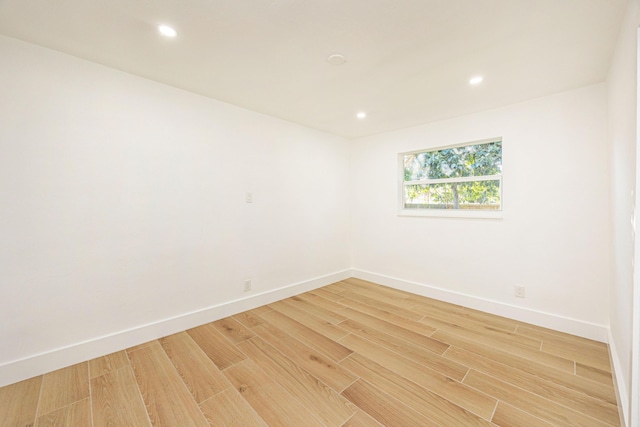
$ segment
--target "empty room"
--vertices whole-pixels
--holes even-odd
[[[638,83],[640,0],[0,0],[0,427],[203,426],[640,426],[640,266],[639,216]]]

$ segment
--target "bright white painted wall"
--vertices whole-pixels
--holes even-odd
[[[347,140],[189,93],[7,37],[0,37],[0,272],[0,366],[16,360],[226,302],[349,269],[349,153]],[[243,280],[253,279],[253,293],[243,294]],[[245,192],[253,192],[254,204],[245,204]]]
[[[612,152],[612,182],[614,279],[610,292],[610,342],[621,402],[628,425],[638,425],[631,422],[630,415],[632,364],[633,299],[634,275],[638,277],[638,270],[633,268],[634,258],[637,266],[639,253],[634,253],[634,246],[637,242],[632,221],[638,226],[637,213],[633,211],[639,206],[636,191],[637,169],[637,48],[638,27],[640,24],[640,8],[636,0],[629,3],[607,79],[608,107],[608,135]],[[640,396],[635,396],[636,402]],[[640,422],[637,417],[635,423]]]
[[[608,146],[606,140],[605,85],[600,84],[499,109],[356,140],[352,155],[352,236],[354,269],[378,275],[428,287],[436,287],[466,301],[480,300],[492,303],[506,314],[514,305],[533,311],[550,313],[556,319],[566,318],[604,332],[608,323],[608,288],[611,277],[610,255],[609,176]],[[502,220],[405,217],[397,215],[398,170],[397,153],[484,139],[497,136],[503,137],[504,187],[504,212]],[[514,284],[526,285],[526,299],[514,298]],[[567,330],[564,322],[548,325]]]

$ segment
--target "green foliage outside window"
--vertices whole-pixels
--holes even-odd
[[[405,207],[437,209],[500,209],[500,176],[502,172],[502,141],[491,142],[404,155],[404,182],[413,182],[404,186],[404,193]],[[474,181],[472,177],[479,177]]]

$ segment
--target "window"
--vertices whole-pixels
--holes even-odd
[[[502,206],[502,139],[496,138],[490,140],[480,141],[444,148],[400,154],[399,159],[402,176],[400,192],[401,206],[401,214],[414,215],[430,215],[486,217],[499,217]]]

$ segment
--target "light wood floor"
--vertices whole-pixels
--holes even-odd
[[[199,426],[402,426],[509,426],[568,425],[591,426],[619,425],[607,345],[380,286],[355,279],[351,279],[142,345],[50,373],[0,389],[0,425],[4,427],[23,426]]]

